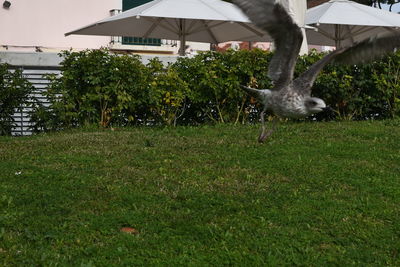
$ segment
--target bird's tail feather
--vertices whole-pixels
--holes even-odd
[[[250,95],[255,98],[263,100],[266,97],[264,96],[270,92],[270,90],[266,89],[257,89],[241,85],[241,88],[247,92]]]

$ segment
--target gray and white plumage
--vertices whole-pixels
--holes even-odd
[[[369,61],[375,59],[400,47],[400,36],[396,33],[368,39],[347,48],[341,48],[330,53],[320,60],[315,63],[306,71],[294,80],[294,72],[296,63],[303,39],[301,28],[295,22],[282,5],[275,0],[234,0],[233,2],[243,11],[256,26],[265,31],[274,39],[276,50],[269,65],[268,74],[274,84],[273,88],[260,90],[242,86],[249,94],[257,98],[263,104],[263,109],[261,113],[262,129],[259,139],[262,143],[273,131],[265,132],[264,119],[264,115],[267,110],[271,110],[275,114],[281,117],[296,118],[302,118],[322,111],[328,107],[322,99],[311,96],[311,88],[318,75],[325,65],[330,62],[334,62],[346,64],[352,64]]]

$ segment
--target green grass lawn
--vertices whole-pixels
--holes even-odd
[[[258,126],[219,125],[215,126],[164,128],[133,128],[114,131],[82,130],[20,138],[0,137],[0,266],[7,266],[218,266],[280,266],[284,265],[325,266],[400,266],[400,121],[388,121],[371,122],[281,123],[271,139],[261,145],[257,143]],[[136,228],[139,234],[130,234],[119,231],[123,226]]]

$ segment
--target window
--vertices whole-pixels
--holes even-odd
[[[123,0],[122,5],[122,10],[125,11],[127,10],[141,5],[153,1],[151,0]]]
[[[140,45],[157,46],[161,46],[161,39],[153,38],[130,37],[129,37],[122,37],[122,44],[129,45]],[[123,0],[122,5],[122,10],[125,11],[127,10],[141,5],[153,1],[151,0]]]

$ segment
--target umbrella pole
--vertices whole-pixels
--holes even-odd
[[[341,32],[340,25],[336,24],[335,27],[335,43],[336,49],[342,48],[341,47]]]
[[[186,39],[185,32],[185,22],[187,22],[183,19],[179,19],[179,24],[180,30],[179,28],[180,34],[180,44],[179,55],[181,56],[185,56]]]
[[[340,40],[336,39],[335,40],[335,45],[336,49],[339,49],[341,45],[340,42]]]

